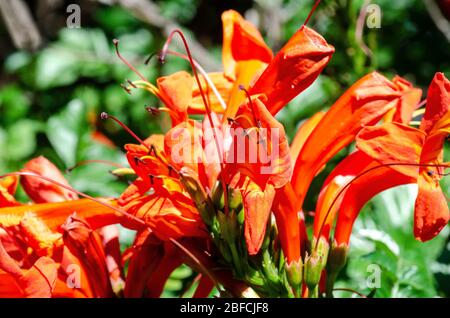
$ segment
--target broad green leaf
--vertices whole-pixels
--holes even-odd
[[[55,150],[67,167],[75,165],[77,156],[77,149],[80,137],[81,134],[85,125],[86,117],[84,105],[78,100],[72,100],[61,113],[53,116],[48,120],[46,133],[51,144]]]

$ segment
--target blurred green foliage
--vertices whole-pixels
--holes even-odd
[[[90,12],[88,22],[79,29],[63,28],[36,53],[9,50],[5,59],[1,61],[0,94],[0,173],[19,170],[32,156],[44,155],[64,170],[83,160],[96,159],[108,160],[126,164],[121,145],[134,141],[119,127],[111,122],[99,122],[99,112],[106,111],[116,116],[142,137],[168,129],[168,121],[166,116],[153,117],[145,111],[144,106],[158,104],[157,98],[137,89],[128,96],[119,84],[137,77],[115,56],[112,38],[119,39],[122,53],[152,82],[160,75],[188,68],[187,63],[171,57],[163,66],[153,59],[147,67],[143,63],[146,57],[160,49],[165,39],[161,29],[147,25],[122,8],[100,5]],[[288,135],[292,137],[301,122],[319,110],[327,108],[355,81],[369,71],[378,70],[389,77],[398,74],[407,78],[425,91],[436,70],[450,75],[450,47],[444,36],[436,29],[421,0],[374,0],[382,9],[381,29],[364,29],[363,40],[373,54],[366,55],[356,37],[356,24],[364,0],[323,0],[309,24],[336,47],[336,52],[323,73],[313,85],[281,111],[278,119],[285,125]],[[450,251],[448,227],[437,239],[424,244],[415,241],[412,235],[412,205],[415,187],[402,187],[379,195],[366,206],[354,229],[350,260],[338,283],[338,287],[350,288],[367,294],[371,291],[367,286],[367,265],[375,263],[382,268],[381,288],[377,289],[375,297],[450,296]],[[219,63],[220,59],[221,29],[220,14],[224,9],[233,8],[252,17],[258,12],[260,28],[269,43],[276,51],[304,21],[314,1],[282,0],[229,1],[163,0],[157,2],[164,17],[175,20],[199,40]],[[111,167],[91,163],[66,174],[71,184],[79,190],[98,196],[118,196],[127,185],[109,173]],[[167,284],[164,296],[178,296],[188,289],[185,296],[193,293],[192,286],[188,288],[195,276],[189,268],[183,267],[176,271]],[[347,149],[337,156],[314,182],[311,193],[317,193],[326,175],[349,150]],[[113,141],[116,147],[107,146],[91,137],[97,130]],[[281,17],[277,26],[270,23],[271,10],[278,10]],[[310,210],[314,209],[315,196],[311,194],[305,204]],[[124,247],[130,244],[133,236],[124,230]],[[276,27],[280,27],[280,35],[268,36]],[[443,186],[449,194],[450,182],[444,179]],[[336,295],[348,296],[348,292],[337,292]]]

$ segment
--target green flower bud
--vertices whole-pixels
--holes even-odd
[[[288,281],[291,286],[295,289],[299,289],[302,283],[303,275],[303,263],[301,259],[297,260],[299,261],[293,261],[289,264],[285,263],[285,267]]]
[[[316,238],[313,239],[312,250],[311,254],[306,256],[305,261],[305,271],[304,275],[306,284],[307,284],[310,291],[313,291],[315,287],[316,287],[320,280],[321,274],[326,265],[328,257],[329,249],[329,243],[324,237],[320,237],[318,242]]]
[[[315,250],[320,258],[322,269],[326,266],[328,258],[329,250],[329,244],[327,240],[323,237],[321,236],[318,241],[318,243],[316,238],[313,238],[313,241],[312,246]]]
[[[347,260],[348,249],[349,249],[347,244],[343,243],[343,244],[338,245],[334,242],[330,251],[328,259],[327,269],[329,273],[339,273],[345,265]]]
[[[334,242],[330,251],[328,259],[327,268],[327,274],[326,291],[327,297],[333,297],[333,292],[332,294],[334,283],[339,273],[345,265],[347,259],[348,249],[348,245],[344,243],[340,245],[338,245]]]
[[[234,190],[236,189],[229,188],[228,191],[228,201],[229,209],[232,210],[240,211],[242,209],[243,205],[241,192],[238,190]]]
[[[307,255],[305,259],[304,272],[304,279],[310,291],[313,291],[318,284],[319,283],[322,271],[324,268],[322,259],[316,251],[313,251],[311,255]]]

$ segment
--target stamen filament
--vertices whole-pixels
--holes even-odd
[[[367,298],[367,296],[355,290],[348,288],[336,288],[332,290],[335,291],[345,291],[353,293],[358,295],[362,298]]]
[[[93,159],[95,160],[84,160],[77,163],[73,166],[66,169],[67,172],[69,173],[73,171],[75,169],[79,167],[87,164],[94,163],[103,164],[117,167],[118,168],[127,168],[122,165],[111,161],[105,160],[99,160]]]
[[[114,38],[113,43],[115,47],[116,53],[120,60],[122,60],[126,66],[127,65],[136,75],[138,75],[143,81],[148,82],[148,81],[137,69],[120,54],[119,47],[119,40],[115,39]]]
[[[320,4],[321,0],[317,0],[309,13],[306,19],[301,28],[302,28],[307,25],[307,24],[312,16],[312,15],[316,9],[319,4]]]
[[[174,29],[170,34],[161,52],[160,59],[161,63],[164,63],[165,56],[167,55],[169,45],[171,42],[175,34],[179,35],[182,41],[188,56],[189,61],[202,98],[206,111],[207,116],[213,130],[215,132],[215,126],[212,118],[210,106],[208,102],[205,94],[202,87],[192,55],[189,46],[185,37],[182,31],[178,29]],[[216,147],[219,157],[221,161],[221,172],[220,177],[223,189],[224,189],[224,205],[226,215],[228,215],[229,210],[228,205],[228,195],[227,186],[225,182],[224,176],[224,172],[225,168],[223,161],[223,154],[216,134],[214,133],[214,138]]]
[[[124,129],[134,138],[142,145],[149,149],[148,145],[144,143],[144,141],[140,138],[127,126],[114,116],[107,114],[109,113],[103,112],[102,112],[100,116],[103,120],[107,119],[111,119],[117,123]]]

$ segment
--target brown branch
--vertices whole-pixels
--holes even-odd
[[[155,27],[160,28],[165,36],[169,36],[170,32],[178,28],[182,29],[178,23],[164,17],[161,13],[159,6],[150,0],[91,0],[110,5],[119,5],[128,11],[138,19]],[[203,68],[212,71],[218,71],[223,67],[211,56],[207,49],[202,46],[198,41],[186,34],[185,34],[192,52],[195,58]],[[181,49],[183,48],[182,42],[177,39],[174,43]]]
[[[42,39],[38,29],[34,21],[29,9],[23,1],[24,0],[0,0],[0,10],[3,20],[16,48],[20,49],[33,50],[37,49],[42,44]]]
[[[449,43],[450,41],[450,25],[449,21],[445,18],[436,2],[433,0],[424,0],[424,3],[427,10],[430,16],[438,29],[443,33],[446,38]]]

